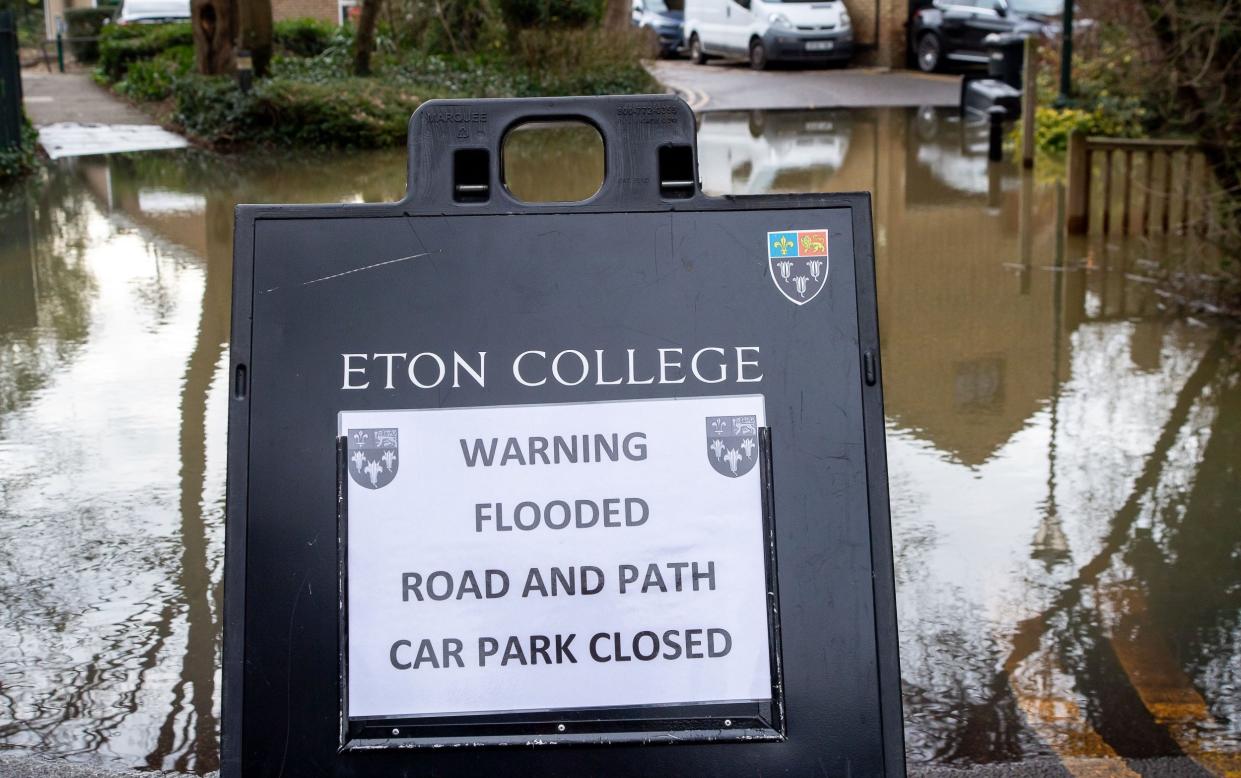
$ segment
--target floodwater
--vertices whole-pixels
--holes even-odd
[[[1188,238],[1064,238],[1064,194],[1057,182],[985,162],[985,135],[963,128],[949,112],[881,110],[706,115],[700,133],[701,176],[709,193],[873,190],[907,747],[911,765],[1058,759],[1080,775],[1084,757],[1112,758],[1115,775],[1131,774],[1147,756],[1187,756],[1192,775],[1241,769],[1241,358],[1235,331],[1183,311],[1153,278],[1205,250]],[[235,203],[396,200],[404,190],[404,152],[222,159],[190,150],[63,161],[42,184],[0,195],[0,746],[113,766],[204,771],[218,767],[221,595],[232,207]],[[535,192],[539,173],[571,177],[586,162],[537,144],[514,152],[511,174]]]

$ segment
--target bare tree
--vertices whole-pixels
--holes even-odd
[[[1241,0],[1140,0],[1162,53],[1165,65],[1161,74],[1175,102],[1174,121],[1185,129],[1197,134],[1221,184],[1234,198],[1230,207],[1235,217],[1241,200]]]
[[[232,73],[235,63],[233,45],[235,26],[235,0],[192,0],[191,9],[196,71],[205,75],[218,75]]]
[[[358,76],[367,76],[371,74],[371,59],[375,43],[375,28],[382,0],[362,0],[361,8],[355,41],[354,60],[354,73]]]

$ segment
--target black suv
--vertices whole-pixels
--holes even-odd
[[[1006,33],[1045,34],[1048,20],[1040,15],[1027,14],[1012,9],[1006,0],[935,0],[918,4],[910,24],[910,42],[917,65],[922,71],[931,72],[941,68],[949,62],[986,65],[987,57],[983,41],[990,33]]]

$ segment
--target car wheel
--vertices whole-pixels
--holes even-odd
[[[694,64],[705,65],[707,61],[707,57],[704,52],[697,34],[692,34],[690,42],[690,59]]]
[[[939,37],[933,33],[926,33],[919,39],[917,49],[917,63],[920,70],[927,73],[934,72],[939,67],[942,47]]]
[[[749,59],[751,68],[755,70],[763,70],[767,68],[768,64],[767,56],[764,45],[761,40],[757,38],[751,41],[749,49]]]

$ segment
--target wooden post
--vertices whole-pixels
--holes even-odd
[[[1110,230],[1110,210],[1112,202],[1112,178],[1113,156],[1111,148],[1107,148],[1103,153],[1104,161],[1104,176],[1102,210],[1102,233],[1106,236]]]
[[[1164,153],[1165,165],[1165,177],[1163,191],[1163,198],[1162,231],[1166,236],[1170,231],[1170,214],[1172,206],[1173,178],[1173,151],[1168,151]]]
[[[1023,61],[1022,120],[1022,141],[1023,145],[1022,158],[1023,166],[1027,168],[1033,167],[1035,152],[1035,115],[1037,106],[1035,60],[1035,40],[1033,36],[1028,36],[1025,40]]]
[[[1086,135],[1080,131],[1073,131],[1069,138],[1067,166],[1069,183],[1068,188],[1067,217],[1066,225],[1069,234],[1086,234],[1088,227],[1089,206],[1088,195],[1090,180],[1089,162],[1087,158]]]
[[[1193,169],[1194,155],[1193,151],[1187,148],[1185,154],[1184,176],[1182,190],[1181,226],[1179,232],[1184,235],[1188,233],[1190,224],[1191,190],[1193,179],[1192,173]]]
[[[1145,164],[1145,181],[1143,193],[1142,219],[1140,232],[1143,234],[1150,234],[1150,213],[1152,206],[1152,202],[1151,191],[1153,183],[1153,178],[1152,174],[1154,162],[1154,151],[1147,149],[1144,156]]]
[[[1125,162],[1123,192],[1123,201],[1122,234],[1127,236],[1130,231],[1130,211],[1131,189],[1131,181],[1133,174],[1133,153],[1131,149],[1126,149],[1124,158]]]

